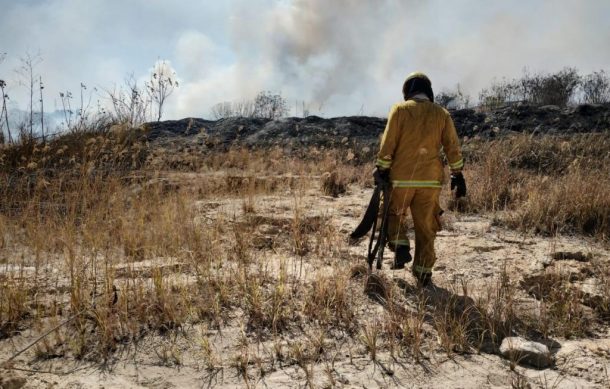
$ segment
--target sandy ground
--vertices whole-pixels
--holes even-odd
[[[332,363],[312,363],[305,367],[277,362],[265,366],[263,375],[256,373],[257,365],[253,361],[248,383],[229,362],[237,350],[242,329],[235,318],[219,331],[197,324],[185,330],[187,334],[172,342],[159,336],[150,336],[135,347],[130,345],[116,354],[116,360],[108,367],[64,357],[37,362],[30,351],[16,358],[15,371],[0,370],[0,375],[7,379],[15,374],[27,379],[26,388],[124,388],[251,387],[270,388],[277,387],[410,388],[501,388],[520,385],[515,380],[520,374],[531,387],[565,388],[583,387],[610,388],[610,329],[607,323],[595,326],[593,335],[584,339],[555,339],[556,366],[543,370],[519,366],[514,373],[508,361],[495,354],[482,352],[448,356],[440,350],[429,349],[420,361],[393,358],[388,351],[382,351],[374,363],[362,346],[349,340],[334,340]],[[554,261],[550,256],[557,251],[585,253],[604,263],[610,262],[610,252],[597,242],[576,237],[559,236],[550,238],[524,235],[496,225],[490,216],[463,215],[448,212],[445,218],[445,229],[439,233],[436,246],[438,255],[434,276],[435,287],[428,289],[431,300],[444,298],[447,294],[460,293],[461,285],[467,284],[473,296],[484,293],[497,283],[504,268],[515,284],[551,265],[578,271],[589,264],[574,260]],[[321,196],[319,189],[310,189],[297,198],[288,194],[259,195],[255,199],[256,214],[277,220],[294,218],[295,201],[303,212],[303,217],[321,216],[330,221],[338,232],[346,235],[356,226],[372,190],[351,187],[346,195],[336,198]],[[305,257],[304,263],[280,248],[271,248],[261,254],[272,266],[283,258],[294,264],[287,267],[303,273],[303,280],[317,272],[332,273],[336,263],[331,255],[327,258]],[[220,214],[236,217],[243,217],[242,199],[221,199],[214,201],[203,200],[196,204],[194,218],[215,219]],[[16,336],[0,341],[0,362],[4,360],[37,337],[41,331],[29,329]],[[404,305],[415,306],[415,283],[408,270],[392,271],[385,266],[382,272],[397,284],[405,286]],[[197,339],[202,333],[209,338],[221,361],[215,369],[206,368]],[[365,315],[383,315],[384,307],[363,295],[362,281],[354,280],[353,290],[360,302]],[[364,264],[367,239],[354,246],[344,246],[338,255],[347,256],[353,265]],[[277,352],[272,342],[252,342],[251,354],[263,359]],[[165,347],[175,348],[180,356],[180,363],[161,363],[158,354]],[[262,221],[258,227],[261,236],[277,237],[279,226]],[[147,269],[172,260],[154,259],[137,264],[145,277]],[[532,304],[536,301],[521,289],[516,297],[525,304]],[[297,340],[286,334],[274,342],[289,347]],[[392,253],[386,249],[386,264],[390,262]],[[2,272],[12,271],[8,266],[2,265]],[[306,370],[312,379],[307,381]]]

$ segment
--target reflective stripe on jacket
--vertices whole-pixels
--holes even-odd
[[[390,177],[395,187],[423,187],[440,188],[443,180],[443,168],[440,156],[441,149],[444,151],[452,171],[460,171],[464,164],[461,153],[458,136],[452,119],[448,111],[438,105],[427,100],[419,99],[410,99],[393,106],[390,112],[385,130],[381,141],[381,145],[376,164],[379,168],[390,169]]]

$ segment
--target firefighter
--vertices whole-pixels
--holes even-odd
[[[439,217],[442,211],[438,202],[444,175],[443,164],[440,155],[441,147],[446,157],[451,173],[451,189],[456,188],[455,198],[466,196],[466,184],[461,171],[464,165],[457,134],[453,121],[448,111],[435,103],[430,79],[424,74],[416,71],[408,76],[403,85],[404,101],[396,104],[391,108],[381,142],[380,150],[377,157],[375,175],[392,184],[387,232],[388,246],[396,253],[392,269],[402,269],[412,260],[406,226],[407,209],[411,211],[415,235],[415,250],[412,271],[421,286],[425,286],[430,283],[435,259],[434,242],[437,231],[441,229]]]

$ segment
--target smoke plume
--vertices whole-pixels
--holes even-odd
[[[292,114],[301,115],[304,107],[311,113],[326,116],[365,114],[385,116],[391,104],[401,99],[401,86],[407,74],[415,70],[425,71],[430,77],[436,92],[460,86],[476,102],[479,91],[496,78],[520,76],[525,67],[531,72],[555,72],[566,66],[576,67],[583,73],[607,68],[610,61],[610,1],[541,0],[510,2],[471,0],[442,1],[437,0],[235,0],[222,2],[141,0],[128,1],[106,0],[45,0],[15,1],[1,0],[4,19],[0,26],[0,36],[7,37],[0,45],[0,53],[7,52],[7,60],[0,64],[0,78],[8,81],[11,100],[24,108],[27,97],[13,71],[26,51],[40,52],[44,60],[36,70],[44,79],[48,106],[56,108],[59,91],[78,90],[80,82],[101,89],[121,83],[125,75],[132,73],[139,79],[147,77],[150,67],[160,58],[169,61],[182,82],[168,102],[165,117],[208,116],[211,106],[219,102],[251,99],[262,90],[280,93],[287,99]]]

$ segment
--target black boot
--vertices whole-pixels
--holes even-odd
[[[428,273],[416,274],[414,273],[418,283],[418,286],[422,287],[426,287],[431,284],[432,273]]]
[[[394,263],[391,267],[392,270],[404,269],[405,265],[411,261],[412,257],[410,253],[410,247],[405,245],[398,245],[395,249],[395,256]]]

